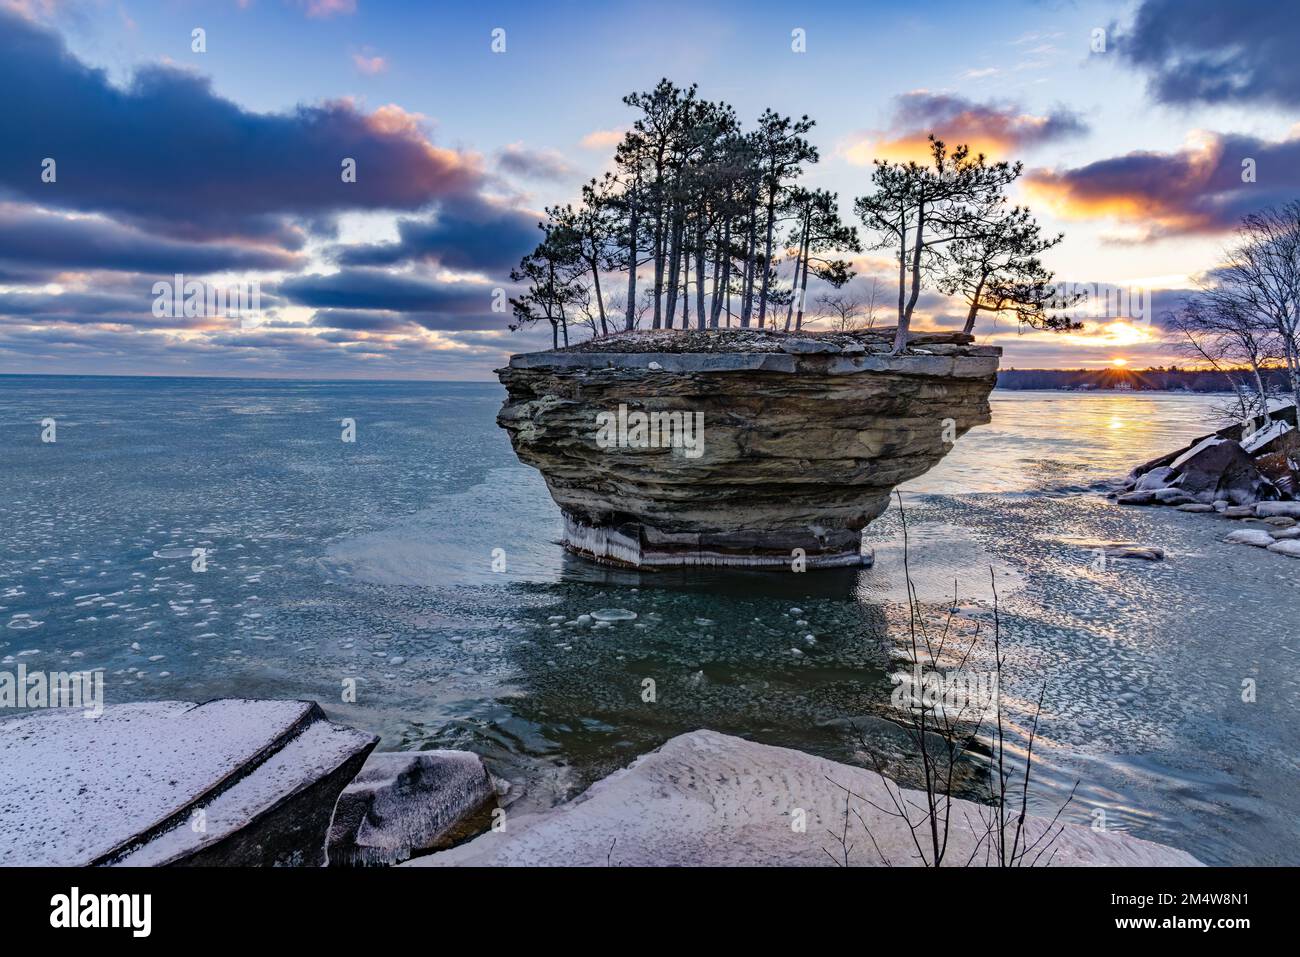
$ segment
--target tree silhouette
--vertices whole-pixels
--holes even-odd
[[[840,289],[856,275],[849,257],[864,250],[857,228],[842,221],[836,193],[798,186],[799,178],[820,156],[806,136],[815,123],[765,110],[748,132],[728,104],[703,100],[694,84],[683,89],[664,77],[649,91],[629,93],[622,101],[637,114],[615,150],[613,170],[583,186],[579,203],[548,208],[543,240],[511,276],[527,290],[512,301],[514,328],[544,319],[553,325],[553,343],[567,342],[571,313],[598,336],[610,335],[619,324],[609,312],[621,312],[624,332],[640,328],[646,311],[651,329],[694,328],[729,326],[776,328],[782,309],[786,332],[803,330],[810,275],[819,281],[814,293]],[[875,162],[871,192],[853,203],[873,248],[891,249],[898,263],[897,325],[892,351],[904,352],[921,290],[926,284],[965,301],[967,335],[980,313],[1014,313],[1020,323],[1049,330],[1078,327],[1058,311],[1064,303],[1040,257],[1062,239],[1045,235],[1026,209],[1007,206],[1006,189],[1022,172],[1020,163],[990,162],[961,144],[951,151],[932,135],[927,162]],[[626,291],[612,296],[611,275],[626,271]],[[830,308],[844,327],[857,313]]]
[[[1040,329],[1068,330],[1082,327],[1062,311],[1079,301],[1082,296],[1061,294],[1054,284],[1054,274],[1044,266],[1039,257],[1062,241],[1063,233],[1045,236],[1027,208],[1017,206],[998,214],[971,235],[952,241],[945,250],[939,269],[938,287],[944,294],[960,296],[969,307],[962,333],[971,335],[980,311],[996,315],[1012,312],[1021,324]]]
[[[899,262],[898,324],[893,351],[896,355],[906,349],[909,330],[922,285],[923,273],[934,265],[930,260],[945,244],[976,239],[998,219],[1005,202],[1005,188],[1021,174],[1023,165],[1000,162],[989,165],[983,153],[972,157],[967,146],[959,145],[950,154],[944,142],[930,135],[930,163],[876,161],[872,177],[875,192],[857,199],[854,207],[866,227],[881,234],[876,247],[895,247]]]

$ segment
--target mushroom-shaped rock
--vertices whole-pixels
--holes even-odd
[[[508,393],[498,417],[521,461],[539,469],[563,514],[565,547],[585,557],[626,565],[744,565],[789,568],[795,560],[808,568],[865,563],[860,531],[887,508],[893,488],[933,467],[968,428],[990,421],[988,395],[994,384],[1000,350],[970,345],[968,336],[927,337],[942,354],[887,354],[879,331],[823,341],[805,334],[794,338],[753,330],[717,331],[706,334],[612,337],[569,350],[517,355],[498,373]],[[843,355],[847,345],[862,345],[863,354]],[[804,339],[819,347],[806,352]]]

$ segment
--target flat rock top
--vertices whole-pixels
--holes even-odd
[[[661,865],[748,866],[763,865],[832,866],[844,853],[827,829],[843,827],[845,787],[861,797],[851,804],[872,831],[869,836],[855,818],[846,843],[853,845],[849,865],[881,865],[882,856],[895,867],[919,863],[907,824],[877,808],[894,807],[886,785],[876,773],[792,750],[763,745],[703,729],[671,739],[661,748],[598,783],[575,800],[555,810],[510,821],[505,831],[488,833],[464,845],[412,862],[412,866],[465,865]],[[1037,865],[1095,865],[1192,866],[1199,862],[1183,851],[1118,834],[1102,833],[1070,823]],[[962,867],[980,844],[975,828],[990,808],[954,799],[947,863]],[[1030,818],[1026,828],[1031,843],[1049,826],[1044,819]],[[904,789],[900,799],[922,807],[923,793]],[[807,816],[803,830],[791,826],[801,811]],[[982,851],[973,863],[984,864]],[[887,785],[899,797],[897,785]]]
[[[77,865],[89,863],[187,807],[195,799],[259,758],[312,712],[312,702],[222,699],[200,704],[170,701],[115,705],[93,719],[78,709],[49,709],[0,721],[0,865]]]
[[[895,329],[889,327],[867,331],[837,332],[789,332],[754,329],[679,329],[637,330],[595,339],[555,350],[562,353],[634,354],[639,353],[680,354],[697,353],[760,353],[805,352],[819,346],[833,352],[861,349],[868,353],[885,353],[892,348]],[[973,337],[956,333],[914,333],[909,340],[909,349],[935,345],[967,346],[974,342]]]

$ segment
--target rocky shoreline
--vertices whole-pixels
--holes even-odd
[[[861,851],[850,866],[918,865],[908,824],[877,810],[894,798],[920,803],[924,796],[865,769],[706,730],[679,735],[561,807],[512,820],[499,799],[505,788],[493,780],[477,755],[462,751],[373,752],[376,737],[329,722],[314,702],[220,699],[203,703],[159,702],[116,705],[90,721],[78,710],[49,710],[5,719],[0,730],[0,865],[125,866],[194,865],[339,866],[421,865],[716,866],[830,866],[847,847],[828,849],[828,829],[844,817],[845,790],[862,799],[857,818],[872,834],[852,838]],[[1031,841],[1060,829],[1038,866],[1196,866],[1199,861],[1182,851],[1127,836],[1030,817],[1025,831]],[[983,805],[954,799],[951,864],[989,865],[978,852]]]
[[[198,704],[178,701],[144,702],[109,706],[97,717],[73,708],[42,709],[0,721],[0,866],[302,866],[392,864],[446,846],[479,829],[484,816],[495,804],[496,786],[477,756],[467,752],[372,752],[379,738],[330,721],[313,701],[218,699]]]
[[[1248,527],[1227,533],[1224,542],[1260,547],[1284,556],[1300,558],[1300,441],[1295,405],[1280,405],[1270,410],[1269,419],[1257,418],[1242,426],[1232,425],[1196,440],[1187,446],[1135,467],[1122,487],[1108,495],[1119,504],[1129,506],[1163,506],[1185,512],[1212,515],[1245,523]]]

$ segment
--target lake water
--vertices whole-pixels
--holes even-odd
[[[518,464],[494,417],[504,394],[496,384],[344,383],[0,376],[0,669],[105,669],[107,701],[237,696],[317,699],[332,717],[383,735],[382,748],[466,747],[482,753],[524,806],[553,805],[681,731],[705,727],[863,764],[862,744],[844,719],[888,713],[902,590],[899,513],[893,506],[868,532],[878,560],[871,569],[794,574],[699,571],[648,575],[598,568],[562,553],[558,513],[537,473]],[[1098,491],[1137,463],[1206,431],[1212,399],[1197,396],[994,392],[994,423],[968,433],[941,465],[903,490],[917,587],[925,601],[988,609],[990,569],[998,585],[1009,660],[1003,691],[1014,707],[1047,685],[1031,807],[1049,815],[1078,781],[1067,816],[1184,848],[1208,862],[1288,864],[1300,861],[1300,636],[1300,562],[1221,541],[1226,519],[1110,505]],[[1090,540],[1160,544],[1168,560],[1093,568]],[[597,629],[564,624],[601,607],[631,609],[638,619]],[[56,419],[57,442],[41,442],[41,419]],[[355,442],[343,442],[341,419],[355,420]],[[193,549],[206,549],[206,571],[193,570]],[[655,681],[656,701],[642,701],[645,678]],[[1247,678],[1258,686],[1254,702],[1241,700]]]

